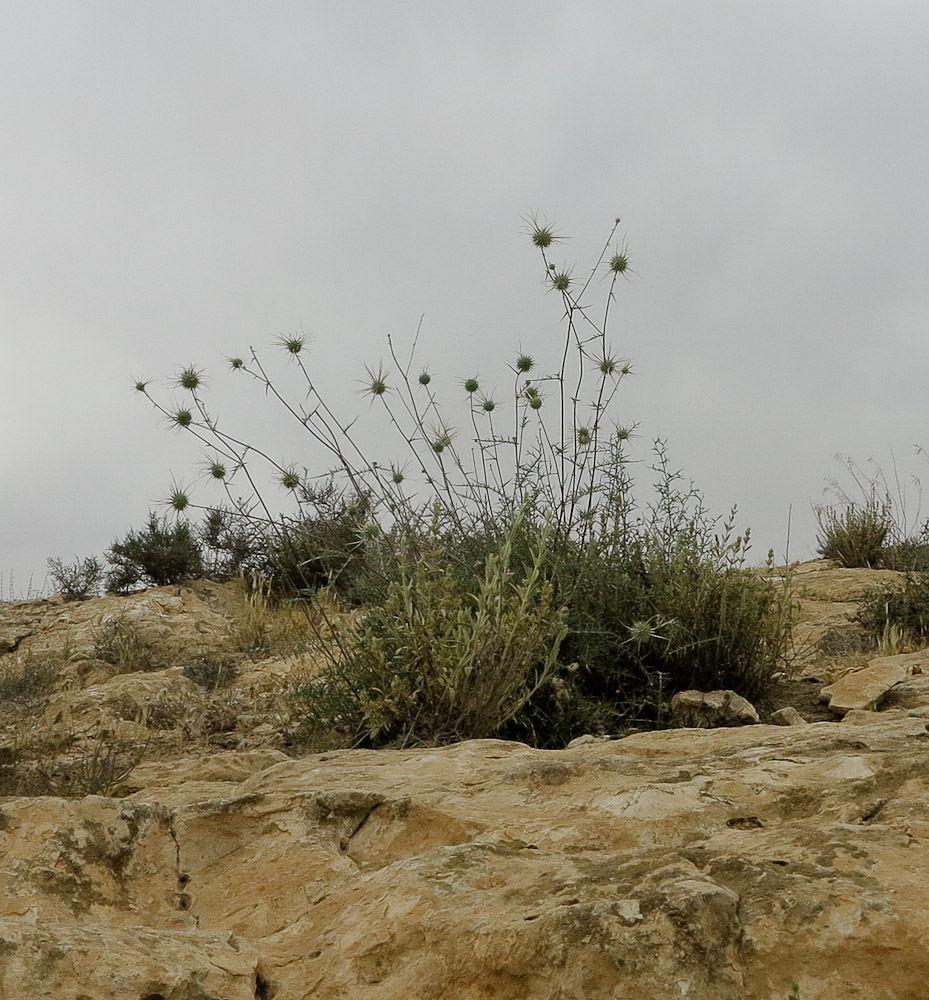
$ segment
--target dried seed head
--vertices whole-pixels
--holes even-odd
[[[277,343],[285,350],[293,356],[297,356],[304,350],[306,343],[306,336],[293,336],[289,337],[283,336],[278,339]]]
[[[190,365],[180,371],[177,378],[177,385],[182,388],[189,391],[193,391],[202,385],[203,381],[202,375],[202,371]]]

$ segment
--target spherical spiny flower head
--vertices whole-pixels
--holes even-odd
[[[175,424],[177,426],[184,428],[189,427],[193,421],[193,416],[190,410],[182,408],[171,414],[171,419]]]
[[[538,389],[532,385],[527,385],[524,391],[524,394],[531,409],[537,410],[541,407],[543,401]]]
[[[612,273],[617,274],[625,274],[629,266],[629,258],[626,252],[612,254],[609,263],[609,268]]]
[[[369,394],[374,397],[379,397],[384,395],[388,391],[387,378],[387,373],[382,365],[378,365],[377,369],[365,365],[365,370],[367,378],[364,380],[362,392]]]
[[[227,474],[227,469],[224,463],[220,462],[218,459],[209,461],[206,465],[206,471],[211,478],[218,480],[224,480]]]
[[[193,391],[202,386],[203,382],[202,370],[197,369],[194,365],[189,365],[178,373],[176,383],[179,387],[189,391]]]
[[[568,290],[572,282],[571,273],[564,269],[559,271],[557,270],[551,272],[550,279],[552,283],[552,287],[556,290],[564,292]]]
[[[532,214],[526,219],[527,227],[527,232],[530,238],[530,242],[536,247],[543,250],[564,239],[556,233],[553,226],[539,219],[538,215]]]
[[[175,511],[179,513],[184,511],[190,504],[190,500],[189,495],[185,487],[174,483],[165,503]]]
[[[492,399],[488,397],[484,397],[481,403],[481,407],[485,412],[490,413],[494,411],[497,405],[497,403]]]
[[[239,357],[233,357],[228,359],[230,366],[233,370],[238,370],[243,368],[245,363],[243,359]]]
[[[452,436],[450,431],[446,430],[435,431],[430,445],[435,453],[440,454],[447,448],[451,446],[452,442]]]
[[[462,384],[465,390],[468,394],[475,394],[479,389],[479,381],[475,378],[467,378],[462,381]]]
[[[515,365],[516,371],[523,374],[527,373],[533,369],[535,363],[533,358],[527,354],[521,352],[517,357]]]
[[[139,379],[134,382],[134,390],[141,393],[146,394],[148,382],[142,379]]]
[[[306,345],[306,336],[280,336],[277,341],[278,345],[295,357],[299,355],[304,349]]]
[[[423,370],[418,377],[418,381],[420,385],[424,386],[428,386],[432,380],[432,375],[428,371]]]
[[[592,440],[592,433],[590,428],[585,426],[576,428],[576,439],[579,446],[584,447],[589,446]]]
[[[279,476],[279,482],[285,489],[293,491],[299,488],[301,481],[299,473],[294,469],[284,469]]]

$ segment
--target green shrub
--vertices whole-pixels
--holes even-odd
[[[181,404],[159,402],[144,381],[135,384],[164,418],[212,447],[206,477],[231,497],[244,488],[253,528],[267,540],[267,570],[279,598],[328,585],[364,609],[317,628],[317,647],[328,665],[298,691],[299,736],[315,745],[394,745],[518,732],[551,746],[579,727],[614,725],[629,718],[660,725],[669,696],[682,686],[731,687],[751,698],[788,653],[790,594],[743,570],[748,537],[708,516],[695,490],[682,489],[659,444],[659,478],[654,503],[640,509],[625,450],[633,431],[617,421],[613,406],[632,365],[614,349],[607,332],[619,283],[632,275],[626,243],[614,242],[618,220],[586,281],[551,258],[561,239],[552,227],[532,217],[527,236],[540,255],[543,280],[566,320],[560,344],[545,343],[541,357],[521,348],[512,357],[502,394],[471,372],[456,380],[457,399],[439,398],[436,374],[413,365],[416,345],[403,359],[388,338],[389,361],[365,367],[360,389],[376,415],[378,441],[385,427],[395,432],[396,455],[373,458],[362,417],[346,415],[324,395],[325,381],[306,361],[307,337],[286,335],[277,342],[299,387],[292,393],[254,350],[229,362],[238,377],[250,380],[306,432],[306,454],[300,465],[277,460],[276,451],[225,432],[210,411],[207,380],[194,365],[180,369],[170,385],[187,396]],[[296,513],[280,517],[267,485],[282,487]],[[176,512],[192,506],[186,490],[176,488],[169,502]],[[605,292],[602,313],[584,304],[598,286]]]
[[[707,514],[694,487],[682,488],[679,475],[669,472],[663,446],[658,446],[656,503],[637,515],[627,486],[616,497],[622,501],[616,520],[606,521],[584,546],[569,546],[555,569],[559,596],[568,606],[569,633],[562,648],[563,660],[577,663],[570,685],[601,718],[604,703],[613,704],[613,724],[661,724],[667,717],[667,702],[676,690],[732,688],[749,699],[763,695],[773,674],[789,656],[793,602],[789,586],[782,588],[743,568],[750,535],[734,535],[734,514],[722,525]]]
[[[833,506],[820,506],[815,509],[819,528],[817,536],[817,552],[825,558],[833,560],[848,568],[864,567],[873,568],[880,564],[883,547],[893,524],[889,506],[873,495],[861,504],[849,500],[840,510]]]
[[[920,536],[916,537],[911,536],[882,548],[880,561],[883,568],[906,572],[929,572],[929,532],[925,527]]]
[[[260,524],[246,505],[238,504],[230,506],[219,506],[208,509],[198,529],[198,537],[209,551],[209,558],[204,560],[204,567],[209,576],[221,579],[228,579],[241,574],[248,575],[260,571],[266,561],[267,538]]]
[[[531,565],[519,572],[512,568],[512,534],[520,529],[517,522],[510,537],[486,558],[483,576],[476,587],[450,564],[436,532],[421,551],[401,557],[398,579],[391,582],[385,599],[336,624],[342,659],[329,665],[320,676],[299,686],[295,694],[302,716],[296,737],[312,747],[429,744],[496,735],[552,676],[565,631],[564,612],[553,603],[553,585],[545,578],[546,538],[541,534]]]
[[[38,701],[46,697],[53,691],[60,672],[60,659],[50,655],[28,654],[11,662],[7,661],[0,670],[0,705],[12,702],[23,705]]]
[[[93,632],[93,652],[95,657],[116,667],[119,673],[124,673],[154,670],[159,668],[154,647],[136,623],[123,613],[106,618]]]
[[[907,573],[901,584],[886,584],[869,590],[861,599],[855,618],[877,642],[892,625],[914,639],[929,638],[929,572]]]
[[[203,572],[202,550],[188,523],[179,521],[173,525],[151,513],[146,528],[138,532],[130,530],[123,540],[113,543],[106,554],[113,567],[108,576],[108,589],[123,594],[139,586],[162,586],[200,577]]]
[[[368,569],[365,545],[367,528],[371,517],[370,505],[364,496],[346,496],[330,482],[323,487],[303,490],[300,517],[281,517],[267,533],[260,572],[270,582],[272,595],[278,597],[290,597],[311,592],[326,586],[335,586],[344,597],[357,597],[362,590],[362,580]]]
[[[183,675],[209,691],[214,691],[221,687],[227,686],[233,682],[238,674],[238,668],[234,659],[230,658],[220,659],[202,659],[186,664],[183,669]]]
[[[104,577],[104,567],[96,557],[89,557],[82,560],[76,559],[73,563],[65,564],[59,559],[51,558],[47,561],[49,574],[58,590],[67,600],[85,600],[97,594]]]

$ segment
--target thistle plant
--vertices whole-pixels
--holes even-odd
[[[300,461],[289,460],[221,423],[209,406],[210,381],[197,365],[181,366],[170,383],[172,398],[160,399],[145,379],[134,384],[172,428],[192,436],[204,449],[202,479],[226,492],[222,516],[175,482],[166,501],[175,512],[204,509],[218,531],[225,525],[253,556],[250,539],[263,535],[267,571],[297,592],[331,584],[365,607],[350,628],[328,620],[318,637],[331,662],[318,683],[305,687],[300,731],[310,743],[342,738],[353,745],[432,741],[509,733],[551,745],[563,736],[632,718],[661,720],[665,695],[683,686],[730,686],[755,695],[786,650],[789,598],[741,570],[749,538],[706,514],[699,494],[668,466],[664,444],[656,443],[656,499],[643,509],[637,503],[626,450],[635,428],[614,412],[633,366],[612,341],[609,333],[620,286],[634,274],[618,217],[588,271],[552,258],[566,238],[550,223],[530,215],[525,231],[539,259],[541,282],[559,306],[563,333],[553,356],[519,344],[500,380],[469,369],[445,381],[418,360],[421,323],[407,349],[388,336],[384,359],[362,365],[355,388],[382,430],[374,445],[357,413],[343,412],[308,359],[311,344],[304,333],[282,336],[275,345],[287,367],[286,377],[255,347],[226,359],[234,377],[251,382],[303,436]],[[509,634],[527,639],[519,649],[506,639]]]
[[[459,376],[460,397],[440,400],[431,370],[414,371],[419,329],[407,358],[388,336],[388,360],[364,365],[359,391],[379,409],[395,436],[394,454],[382,461],[356,431],[354,415],[336,412],[307,363],[308,339],[304,334],[281,336],[276,344],[296,370],[299,388],[287,394],[257,350],[227,359],[231,370],[254,381],[308,437],[317,468],[280,460],[270,451],[223,427],[207,405],[209,384],[203,370],[191,363],[178,369],[172,383],[176,399],[166,402],[155,397],[149,381],[137,380],[134,387],[150,400],[169,425],[194,436],[205,448],[204,477],[222,487],[230,504],[248,496],[250,515],[263,521],[272,533],[279,521],[280,503],[268,496],[268,483],[277,483],[303,513],[313,517],[319,479],[330,479],[349,495],[367,498],[372,519],[382,527],[425,529],[436,506],[448,528],[462,534],[509,522],[528,503],[551,521],[556,546],[569,537],[584,539],[603,504],[605,479],[613,473],[606,457],[619,437],[610,413],[620,384],[632,371],[630,363],[617,354],[607,334],[617,281],[629,276],[627,247],[616,242],[619,218],[584,281],[576,278],[573,266],[555,264],[548,255],[565,239],[553,226],[533,216],[527,220],[527,234],[540,256],[543,284],[559,296],[563,310],[564,338],[556,368],[541,372],[532,353],[520,348],[513,359],[510,401],[486,390],[484,378],[474,373]],[[187,489],[173,486],[168,503],[176,511],[198,508]],[[606,280],[601,309],[585,303],[598,277]]]

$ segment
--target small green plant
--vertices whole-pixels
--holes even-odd
[[[124,613],[105,618],[93,633],[93,653],[96,658],[116,667],[119,673],[154,670],[159,667],[154,646],[135,622]]]
[[[820,506],[815,508],[819,528],[817,537],[818,553],[848,568],[862,567],[873,568],[880,565],[884,544],[893,526],[890,506],[873,494],[863,503],[850,501],[838,510],[835,506]]]
[[[102,730],[76,740],[74,745],[66,754],[41,761],[35,770],[47,793],[60,796],[77,797],[88,795],[108,796],[125,780],[144,758],[147,750],[147,744],[131,740],[118,739]]]
[[[799,985],[796,980],[792,980],[789,994],[787,996],[787,1000],[802,1000]]]
[[[859,602],[855,620],[860,623],[876,644],[887,639],[896,630],[898,634],[897,645],[903,645],[902,639],[929,639],[929,573],[906,573],[902,582],[873,588],[865,593]]]
[[[108,590],[123,594],[140,586],[162,586],[200,577],[203,572],[203,555],[201,546],[194,536],[190,524],[181,520],[173,525],[151,513],[146,528],[141,531],[130,530],[122,541],[114,542],[106,554],[113,567],[107,578]]]
[[[346,597],[357,596],[367,569],[365,545],[365,531],[371,517],[370,504],[364,496],[345,496],[331,481],[320,487],[307,487],[304,491],[300,517],[294,518],[282,517],[267,535],[261,572],[270,583],[273,597],[291,597],[333,585]]]
[[[183,675],[208,691],[214,691],[219,688],[228,686],[234,681],[238,673],[238,668],[234,659],[230,658],[220,659],[202,659],[186,664],[183,669]]]
[[[394,746],[437,743],[496,735],[552,676],[566,629],[564,611],[554,604],[554,588],[545,576],[545,534],[526,568],[514,565],[512,543],[522,524],[518,519],[497,550],[487,556],[483,574],[476,587],[451,564],[436,531],[423,550],[403,560],[399,578],[390,584],[385,600],[341,621],[335,628],[342,656],[315,678],[298,687],[294,694],[302,716],[297,736],[309,745]]]
[[[60,593],[69,601],[82,601],[97,595],[104,578],[104,567],[96,557],[87,557],[82,560],[76,558],[74,562],[67,564],[56,558],[49,558],[47,562],[50,577]]]
[[[0,704],[13,703],[28,705],[42,700],[53,691],[60,672],[60,660],[54,656],[38,654],[28,654],[11,662],[7,661],[0,669]]]

